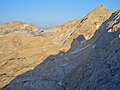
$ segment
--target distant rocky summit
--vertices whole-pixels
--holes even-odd
[[[15,21],[17,22],[13,22],[2,24],[0,24],[0,34],[2,35],[9,34],[14,32],[19,31],[27,33],[30,33],[35,32],[39,30],[38,28],[31,24],[27,24],[22,22]]]
[[[39,30],[38,28],[30,24],[19,22],[14,22],[0,25],[0,65],[0,88],[4,90],[120,90],[120,10],[108,10],[104,5],[100,5],[89,13],[85,17],[68,22],[64,24],[48,30],[44,31]]]

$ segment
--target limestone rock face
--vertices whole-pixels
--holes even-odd
[[[100,5],[92,11],[87,15],[81,19],[71,21],[59,26],[49,30],[42,32],[42,35],[36,35],[23,33],[20,31],[15,31],[7,35],[3,35],[0,39],[0,48],[1,46],[0,53],[0,85],[3,90],[110,90],[119,90],[120,86],[120,81],[119,77],[120,77],[119,69],[120,63],[119,64],[120,51],[119,53],[120,47],[120,19],[120,11],[112,11],[108,10],[105,6]]]

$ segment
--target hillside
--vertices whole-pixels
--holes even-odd
[[[4,24],[0,25],[0,34],[1,32],[0,41],[0,80],[0,88],[5,87],[2,89],[6,90],[10,89],[11,90],[109,90],[107,89],[114,90],[119,90],[119,64],[120,66],[119,59],[120,54],[119,52],[120,44],[119,46],[120,40],[120,29],[119,31],[120,25],[120,11],[114,11],[108,10],[104,5],[100,5],[97,7],[87,15],[81,19],[70,21],[64,24],[49,30],[45,31],[40,31],[37,27],[26,24],[24,28],[24,23],[20,22],[13,22],[8,24]]]

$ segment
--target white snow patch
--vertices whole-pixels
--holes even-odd
[[[73,30],[72,32],[67,35],[67,37],[61,42],[64,43],[70,36],[71,38],[71,34],[75,31]]]
[[[65,60],[69,60],[66,56],[65,59]]]
[[[69,54],[75,54],[85,49],[91,45],[89,43],[88,45],[80,49],[81,48],[79,48]]]
[[[95,48],[97,46],[95,45],[91,48]]]
[[[64,55],[62,54],[64,53],[60,54],[60,56]]]
[[[80,45],[82,46],[83,44],[84,42],[85,44],[86,40],[83,40]]]
[[[74,51],[69,54],[74,54],[80,52],[82,50],[78,48],[79,49],[77,49]]]
[[[62,81],[59,81],[58,84],[59,85],[61,86],[62,85]]]
[[[68,63],[65,63],[59,66],[64,67],[68,65]]]

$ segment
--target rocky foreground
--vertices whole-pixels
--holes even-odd
[[[0,88],[4,90],[120,90],[120,22],[120,10],[108,10],[104,5],[100,5],[97,7],[87,15],[81,19],[71,21],[66,23],[62,25],[49,30],[43,31],[39,29],[33,25],[20,22],[13,22],[5,24],[0,24]]]

